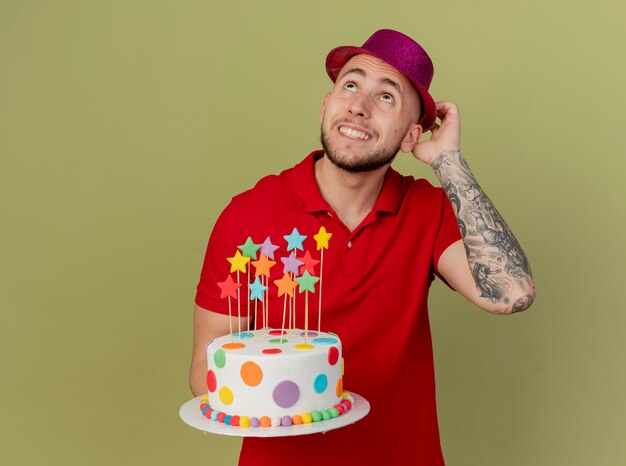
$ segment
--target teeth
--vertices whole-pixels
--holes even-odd
[[[351,138],[355,138],[364,140],[368,140],[369,136],[365,133],[360,131],[345,127],[341,126],[339,129],[340,133],[345,135]]]

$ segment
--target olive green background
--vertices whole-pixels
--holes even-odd
[[[292,165],[318,146],[318,112],[323,94],[331,88],[323,67],[326,52],[336,45],[361,44],[375,28],[392,27],[410,34],[424,45],[435,61],[434,97],[458,103],[463,121],[463,151],[480,182],[514,230],[531,260],[538,289],[536,304],[527,312],[502,318],[479,311],[437,282],[430,300],[437,373],[438,406],[443,450],[449,465],[625,465],[625,266],[623,172],[626,167],[623,17],[626,12],[622,2],[559,2],[555,0],[417,2],[413,1],[223,2],[181,1],[4,1],[0,2],[0,353],[1,362],[0,463],[15,465],[107,465],[236,464],[239,440],[200,433],[179,421],[178,407],[192,397],[186,384],[191,350],[193,296],[207,239],[214,221],[231,196],[249,187],[260,177]],[[433,179],[429,168],[403,154],[394,164],[402,172]],[[398,410],[388,428],[401,428],[413,415]]]

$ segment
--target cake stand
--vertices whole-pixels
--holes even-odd
[[[335,418],[317,422],[289,426],[271,427],[235,427],[217,421],[213,421],[205,417],[200,410],[201,396],[193,398],[182,405],[179,411],[180,418],[187,424],[206,433],[245,437],[274,437],[304,435],[318,433],[322,433],[353,424],[367,415],[371,409],[368,401],[360,395],[350,392],[354,400],[352,407],[348,412]]]

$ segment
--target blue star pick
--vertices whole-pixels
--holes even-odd
[[[301,235],[295,227],[290,235],[284,235],[284,239],[288,242],[287,251],[290,251],[294,249],[299,249],[304,251],[302,243],[308,236]]]
[[[256,277],[253,283],[249,284],[249,288],[251,292],[250,299],[252,300],[257,299],[263,302],[264,300],[264,292],[269,288],[261,284],[259,277]]]

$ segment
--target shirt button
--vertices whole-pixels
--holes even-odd
[[[350,241],[348,241],[347,246],[349,248],[353,247],[352,246],[352,242]]]

